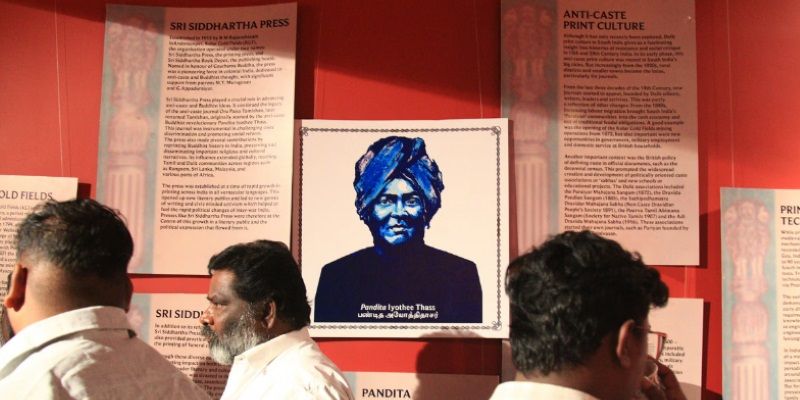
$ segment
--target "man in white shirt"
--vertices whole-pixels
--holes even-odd
[[[9,291],[4,300],[8,319],[15,335],[0,349],[0,393],[4,399],[208,399],[208,395],[153,349],[137,338],[127,321],[126,312],[132,293],[132,286],[126,272],[133,248],[130,233],[116,212],[90,199],[61,202],[48,201],[39,206],[22,221],[17,232],[17,262],[11,274]]]
[[[352,393],[342,374],[335,364],[322,353],[316,343],[310,338],[307,327],[310,321],[310,309],[306,295],[306,289],[298,267],[286,245],[279,242],[260,240],[231,246],[211,258],[208,267],[211,279],[208,295],[209,305],[200,320],[203,326],[202,331],[208,340],[212,358],[222,364],[233,364],[222,399],[353,399]]]
[[[648,357],[648,338],[650,331],[648,316],[650,308],[664,306],[668,299],[668,288],[661,280],[658,271],[644,264],[638,254],[631,254],[614,241],[606,239],[588,231],[562,233],[551,238],[533,251],[514,260],[507,269],[506,289],[511,305],[510,339],[514,364],[518,372],[515,381],[502,383],[496,389],[490,400],[520,399],[524,398],[589,400],[602,399],[629,400],[635,398],[686,400],[674,375],[666,366]],[[656,363],[659,383],[645,377],[647,363]]]

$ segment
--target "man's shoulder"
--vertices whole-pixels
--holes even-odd
[[[492,395],[489,400],[499,400],[527,398],[556,398],[566,400],[599,400],[592,396],[574,389],[551,384],[523,381],[510,381],[502,383],[496,387]]]
[[[462,268],[475,268],[476,264],[468,259],[461,257],[443,250],[429,246],[425,246],[425,257],[438,264]]]
[[[287,350],[286,355],[286,362],[291,363],[300,370],[304,371],[309,377],[319,377],[321,372],[323,377],[334,373],[341,376],[341,372],[335,364],[321,351],[316,343],[312,341],[303,344],[292,349]]]
[[[329,273],[348,271],[361,266],[369,265],[369,260],[375,258],[375,253],[373,247],[367,247],[346,255],[327,264],[322,268]]]
[[[59,399],[57,393],[63,392],[68,394],[67,398],[108,398],[133,396],[144,399],[152,399],[169,397],[181,399],[206,399],[207,395],[154,349],[137,338],[115,332],[106,332],[99,330],[57,340],[32,352],[12,373],[2,379],[3,387],[8,383],[15,382],[15,393],[29,392],[37,397],[47,394]]]
[[[136,398],[147,399],[167,398],[184,399],[204,399],[208,398],[207,394],[195,384],[182,372],[165,358],[155,349],[137,337],[133,337],[126,339],[120,339],[122,345],[112,342],[100,342],[101,346],[94,351],[97,362],[77,373],[89,380],[94,380],[99,374],[103,381],[107,381],[106,386],[114,391],[129,392],[137,391]]]
[[[352,393],[343,374],[335,364],[319,348],[314,341],[309,338],[286,349],[270,363],[266,367],[265,381],[252,382],[255,386],[249,387],[241,394],[263,394],[263,397],[286,398],[345,399],[352,399]]]
[[[272,362],[277,364],[284,363],[289,363],[297,367],[309,367],[313,368],[316,365],[331,365],[334,369],[338,369],[335,365],[321,350],[316,342],[311,338],[307,326],[275,338],[274,340],[280,348],[279,353]],[[263,351],[274,351],[275,347],[270,348],[265,346]],[[269,341],[262,345],[271,346],[273,341]]]

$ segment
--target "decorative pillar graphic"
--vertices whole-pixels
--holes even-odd
[[[117,209],[125,216],[135,244],[134,253],[129,266],[129,272],[137,272],[141,267],[144,238],[144,216],[147,193],[147,162],[146,155],[149,141],[155,129],[154,122],[147,117],[146,109],[151,101],[148,84],[157,49],[157,33],[155,27],[151,22],[135,17],[119,22],[114,22],[108,28],[107,58],[112,70],[114,84],[111,96],[112,112],[107,128],[108,140],[106,149],[107,155],[105,169],[106,181],[103,201],[109,206]]]
[[[769,222],[771,217],[763,204],[756,200],[744,199],[733,204],[724,211],[724,246],[729,255],[734,270],[730,284],[734,298],[731,314],[731,348],[732,396],[734,400],[757,400],[770,398],[768,336],[770,323],[768,311],[763,301],[763,296],[768,291],[767,278],[764,272],[764,265],[770,242]]]
[[[549,167],[551,155],[547,147],[550,122],[554,117],[544,99],[550,89],[548,81],[548,71],[553,51],[553,31],[554,17],[551,10],[538,4],[520,3],[508,8],[503,14],[503,43],[504,59],[509,60],[510,76],[508,84],[511,95],[509,100],[508,117],[513,123],[515,157],[517,233],[519,250],[524,251],[544,240],[548,234],[550,186]]]

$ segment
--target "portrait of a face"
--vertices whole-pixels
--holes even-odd
[[[424,207],[420,195],[414,188],[409,181],[399,178],[395,178],[388,183],[371,207],[372,209],[367,219],[367,225],[376,241],[381,241],[388,245],[401,245],[422,240],[425,228],[424,217]]]
[[[231,365],[236,356],[266,340],[266,334],[262,326],[258,321],[250,305],[236,294],[234,288],[236,277],[231,270],[219,270],[213,272],[210,284],[208,298],[209,304],[201,319],[202,325],[201,332],[208,342],[211,357],[217,362],[224,365]]]

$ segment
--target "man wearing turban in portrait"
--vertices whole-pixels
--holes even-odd
[[[315,322],[363,322],[478,323],[482,321],[482,304],[481,289],[476,263],[424,244],[424,233],[441,205],[441,194],[444,186],[438,165],[428,156],[423,139],[392,136],[377,140],[356,163],[354,186],[356,193],[355,207],[360,219],[369,227],[374,244],[323,266],[315,299]]]

